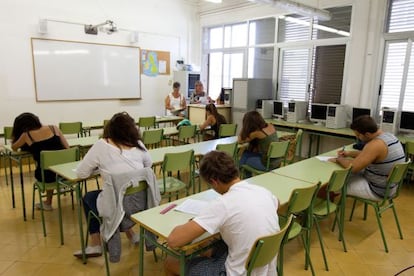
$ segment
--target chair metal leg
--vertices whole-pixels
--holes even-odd
[[[356,205],[356,201],[354,198],[354,200],[351,212],[350,216],[349,221],[352,221],[352,219],[354,211]]]
[[[367,208],[368,210],[367,206],[368,208],[367,203],[364,203],[364,215],[363,219],[366,220],[367,218]]]
[[[314,220],[316,228],[319,241],[323,257],[326,271],[329,271],[328,265],[324,248],[322,237],[318,221],[318,220],[315,216]]]
[[[397,215],[396,210],[392,202],[392,207],[391,207],[393,211],[395,220],[396,222],[397,228],[399,233],[400,239],[403,239],[403,236],[401,228],[399,222]]]
[[[382,225],[381,220],[380,211],[374,206],[376,218],[377,218],[378,225],[380,229],[381,235],[383,242],[385,250],[387,253],[389,252],[388,249],[385,236]]]
[[[37,189],[39,193],[40,205],[41,218],[42,222],[43,230],[44,237],[46,237],[47,236],[46,229],[44,214],[43,204],[42,195],[41,195],[42,193],[40,189],[39,190],[39,186]]]

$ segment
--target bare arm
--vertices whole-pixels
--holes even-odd
[[[382,159],[386,156],[387,152],[387,148],[384,143],[380,140],[372,140],[371,142],[367,143],[361,152],[353,159],[348,159],[341,157],[337,158],[336,162],[342,166],[342,167],[346,168],[352,165],[352,172],[356,173],[360,171],[376,161]]]
[[[182,225],[175,227],[169,235],[167,239],[167,241],[168,245],[172,248],[176,248],[182,246],[183,246],[189,243],[206,232],[204,228],[203,228],[198,224],[194,221],[190,221]]]
[[[21,147],[25,144],[26,144],[28,140],[27,133],[22,133],[20,137],[13,143],[11,147],[15,151]]]
[[[61,143],[65,149],[68,149],[69,147],[69,145],[66,139],[59,128],[57,126],[53,126],[54,129],[56,134],[59,136]]]
[[[167,97],[165,99],[165,107],[167,110],[171,110],[170,102],[170,98],[168,94]]]
[[[200,124],[200,130],[202,130],[206,128],[208,126],[214,125],[215,123],[215,119],[213,115],[209,115],[205,121],[201,126]]]

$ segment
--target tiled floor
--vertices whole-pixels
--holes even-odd
[[[59,233],[57,211],[46,212],[47,229],[48,233],[47,237],[43,237],[40,216],[37,211],[35,220],[31,220],[31,192],[33,179],[25,173],[26,206],[28,204],[28,219],[25,223],[22,218],[22,211],[19,186],[15,191],[17,202],[15,210],[11,206],[11,195],[10,186],[6,186],[2,169],[0,176],[0,276],[31,275],[72,275],[105,275],[104,262],[102,257],[90,259],[85,266],[81,261],[72,256],[72,252],[79,249],[79,239],[76,212],[71,209],[70,196],[63,197],[63,205],[65,244],[61,246],[59,240]],[[412,182],[410,187],[403,187],[400,198],[396,201],[398,213],[404,236],[404,240],[398,239],[398,234],[391,211],[387,211],[383,217],[384,226],[389,247],[390,253],[385,253],[374,214],[370,209],[367,222],[362,220],[362,206],[358,206],[352,222],[346,221],[345,228],[345,237],[347,244],[348,252],[343,252],[341,243],[337,239],[337,233],[329,230],[332,220],[325,221],[321,223],[330,270],[325,272],[322,257],[315,231],[313,231],[312,251],[311,256],[317,275],[394,275],[405,268],[414,265],[414,186]],[[123,234],[122,239],[122,255],[120,263],[110,264],[111,275],[138,275],[138,248],[131,246]],[[286,247],[285,262],[285,275],[310,275],[310,271],[304,271],[304,253],[299,239],[290,242]],[[151,252],[145,256],[145,275],[164,275],[162,261],[155,263]],[[399,275],[414,275],[414,268],[401,274]],[[95,188],[95,184],[91,182],[88,187]],[[18,181],[17,174],[14,181]]]

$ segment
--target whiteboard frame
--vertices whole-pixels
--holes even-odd
[[[141,52],[140,47],[135,46],[119,45],[113,44],[95,43],[80,41],[61,40],[55,39],[51,39],[32,37],[31,42],[32,57],[33,73],[35,89],[36,99],[37,102],[44,102],[67,101],[79,101],[102,100],[111,100],[118,99],[122,100],[141,99],[141,67],[140,69],[141,61]],[[73,97],[66,94],[61,95],[58,97],[51,97],[46,93],[42,92],[42,85],[46,85],[40,81],[41,79],[39,76],[44,68],[38,68],[42,65],[36,63],[35,52],[35,41],[46,41],[67,43],[68,47],[75,44],[82,44],[92,45],[91,50],[96,46],[115,47],[119,49],[116,50],[121,50],[124,48],[132,48],[137,50],[136,55],[136,77],[133,81],[137,82],[136,95],[126,95],[116,96],[118,91],[112,92],[108,97],[108,95],[100,97],[95,93],[85,97]],[[86,86],[84,91],[89,91]],[[42,81],[44,82],[44,78]],[[135,52],[134,57],[135,59]]]

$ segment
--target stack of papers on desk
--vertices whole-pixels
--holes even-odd
[[[330,160],[328,159],[336,158],[336,156],[316,156],[317,159],[324,162],[328,162]]]
[[[205,208],[209,205],[209,202],[207,201],[198,200],[189,198],[190,199],[187,199],[175,208],[176,211],[178,211],[190,214],[197,215]]]

